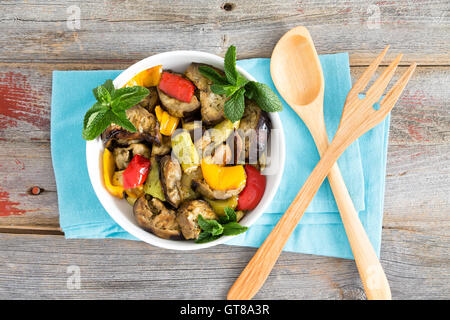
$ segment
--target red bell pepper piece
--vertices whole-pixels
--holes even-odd
[[[191,100],[195,90],[194,84],[190,81],[178,75],[166,72],[163,72],[159,85],[159,89],[168,95],[181,101],[189,103]]]
[[[147,177],[149,171],[150,165],[150,161],[146,158],[140,155],[136,154],[132,159],[123,173],[123,185],[124,189],[136,188],[142,185],[145,181]]]
[[[244,166],[247,177],[246,186],[243,190],[239,195],[237,210],[251,210],[255,208],[259,203],[264,194],[266,185],[266,177],[259,172],[256,168],[248,164]]]

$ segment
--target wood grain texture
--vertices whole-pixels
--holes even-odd
[[[448,110],[450,74],[449,1],[335,1],[325,0],[303,1],[244,0],[187,2],[170,0],[142,1],[22,1],[6,0],[0,2],[0,242],[0,298],[225,298],[226,292],[254,253],[256,249],[220,246],[199,252],[183,253],[158,249],[139,242],[115,240],[64,240],[59,227],[56,189],[50,155],[51,70],[123,69],[143,57],[168,50],[195,49],[223,55],[230,44],[238,46],[238,58],[269,57],[276,42],[283,33],[297,25],[306,25],[310,30],[319,54],[347,51],[350,55],[352,79],[358,78],[364,68],[387,43],[392,45],[386,64],[399,52],[405,53],[404,64],[416,61],[420,65],[392,114],[388,159],[381,259],[395,299],[450,299],[449,239],[450,218],[450,114]],[[277,265],[256,298],[305,299],[364,299],[364,292],[353,261],[282,252]],[[81,290],[67,290],[67,267],[71,265],[81,266]],[[80,6],[80,29],[70,30],[67,24],[70,5]],[[30,188],[38,185],[42,191],[39,195],[31,195]],[[204,287],[210,280],[214,285]]]
[[[122,70],[128,66],[126,63],[109,62],[101,63],[77,63],[0,63],[0,115],[0,141],[31,141],[50,142],[50,114],[52,70]],[[450,67],[418,67],[392,113],[392,121],[390,137],[390,142],[397,144],[428,144],[445,143],[450,141],[450,114],[448,110],[448,103],[449,99],[448,84],[450,80]],[[362,73],[365,67],[351,67],[351,75],[354,82]],[[400,67],[392,81],[393,84],[406,68]],[[374,75],[379,76],[382,68]]]
[[[0,30],[7,30],[0,38],[0,61],[32,61],[115,60],[125,61],[138,60],[152,54],[170,50],[185,49],[195,49],[223,55],[230,44],[237,45],[239,58],[268,57],[278,39],[287,31],[297,25],[308,26],[316,45],[323,54],[339,51],[350,51],[353,63],[367,65],[389,42],[393,49],[389,57],[393,58],[399,51],[405,54],[404,63],[415,62],[426,65],[442,65],[450,63],[450,43],[444,40],[450,32],[449,2],[445,0],[439,1],[401,0],[387,1],[337,1],[329,0],[307,1],[296,0],[282,1],[265,0],[229,1],[232,10],[225,10],[225,1],[204,0],[192,2],[168,0],[146,1],[54,1],[50,4],[40,1],[1,1],[0,6]],[[72,28],[70,22],[76,11],[71,11],[71,5],[79,6],[80,28]]]
[[[98,299],[102,298],[121,299],[223,299],[228,288],[253,254],[256,249],[222,245],[204,250],[191,252],[181,252],[159,249],[140,242],[120,240],[66,240],[59,236],[25,235],[0,234],[0,299],[38,298],[53,299],[57,298]],[[449,241],[418,233],[401,230],[387,229],[384,233],[381,261],[390,282],[394,299],[450,299],[446,265],[448,260]],[[282,253],[276,267],[261,290],[254,298],[261,299],[362,299],[364,295],[354,262],[349,260],[290,253]],[[79,266],[81,279],[80,289],[67,289],[67,282],[70,275],[67,271],[68,266]]]

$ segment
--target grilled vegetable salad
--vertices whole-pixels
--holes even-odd
[[[124,199],[131,205],[137,222],[144,229],[164,239],[194,240],[198,243],[212,241],[224,235],[234,235],[244,232],[248,228],[238,224],[239,220],[258,205],[265,191],[266,177],[261,173],[265,165],[268,138],[272,127],[268,112],[281,111],[281,103],[276,95],[264,84],[247,80],[237,72],[235,64],[235,49],[232,45],[225,56],[224,72],[211,66],[193,62],[182,75],[156,66],[139,73],[122,88],[115,89],[111,80],[93,90],[97,101],[85,115],[83,130],[83,138],[90,141],[100,135],[104,145],[103,164],[104,186],[112,196]]]

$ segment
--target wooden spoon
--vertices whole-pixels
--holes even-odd
[[[390,65],[369,90],[366,98],[359,100],[358,93],[364,89],[384,56],[388,48],[383,51],[359,79],[348,95],[340,125],[331,145],[329,146],[323,118],[323,101],[324,81],[319,59],[308,31],[303,27],[297,27],[285,34],[280,40],[274,50],[271,63],[271,75],[278,90],[285,100],[299,115],[307,125],[316,143],[322,158],[307,180],[291,205],[241,274],[228,293],[227,299],[251,299],[265,281],[289,237],[327,174],[334,193],[368,299],[391,299],[391,294],[386,277],[356,212],[341,175],[335,162],[343,151],[358,137],[383,120],[394,105],[415,69],[415,64],[411,66],[382,101],[380,109],[376,111],[372,106],[381,96],[389,82],[401,58],[401,55]]]

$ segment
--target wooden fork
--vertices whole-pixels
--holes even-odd
[[[328,148],[306,181],[290,206],[248,264],[231,288],[226,299],[234,300],[239,299],[251,299],[261,288],[277,260],[284,246],[325,178],[334,164],[347,147],[359,137],[382,121],[392,109],[406,86],[416,67],[416,63],[412,64],[380,102],[378,111],[374,109],[373,105],[378,102],[393,76],[401,58],[401,54],[392,62],[368,90],[364,98],[360,99],[357,95],[365,89],[380,63],[386,51],[385,49],[372,63],[354,85],[348,94],[338,129]],[[374,287],[378,286],[380,279],[375,278],[368,281]]]

